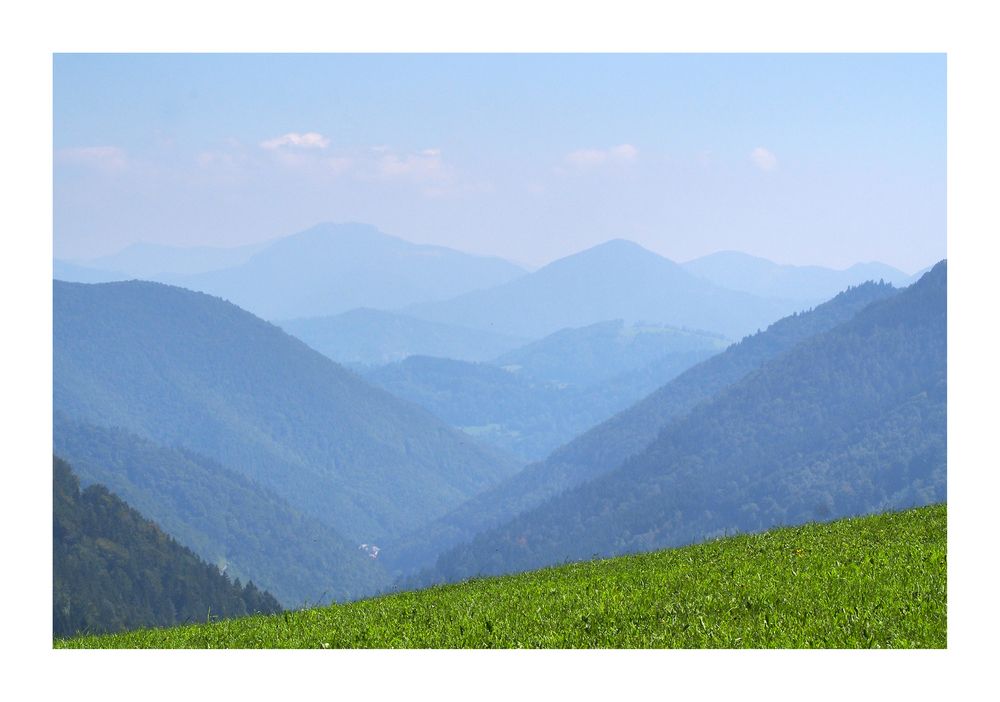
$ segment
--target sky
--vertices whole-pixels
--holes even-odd
[[[54,252],[59,259],[88,260],[141,241],[180,246],[233,246],[281,237],[325,221],[363,221],[409,241],[442,245],[537,266],[613,238],[626,238],[679,262],[721,250],[739,250],[783,263],[844,267],[874,259],[914,272],[946,256],[946,58],[939,54],[56,54],[53,61]]]

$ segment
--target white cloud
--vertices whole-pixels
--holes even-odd
[[[750,158],[755,165],[760,169],[764,171],[771,171],[776,169],[778,165],[778,161],[775,155],[764,147],[756,147],[750,154]]]
[[[566,156],[566,162],[579,169],[584,169],[607,164],[625,164],[634,162],[638,156],[638,149],[632,145],[627,143],[604,149],[582,149],[571,152]]]
[[[293,132],[260,142],[260,147],[269,150],[274,150],[284,148],[309,149],[325,149],[330,145],[330,140],[326,137],[316,132],[299,133]]]
[[[68,148],[59,150],[56,155],[58,160],[64,163],[85,166],[110,171],[119,171],[125,169],[128,163],[126,152],[121,148],[113,146],[89,146]]]

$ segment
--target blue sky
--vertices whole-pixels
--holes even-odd
[[[54,246],[58,257],[84,259],[112,252],[134,241],[226,247],[286,235],[321,221],[365,221],[406,239],[506,257],[535,266],[614,237],[628,238],[677,261],[725,249],[737,249],[783,262],[837,266],[877,259],[912,272],[946,256],[946,63],[944,55],[674,55],[668,54],[590,55],[121,55],[57,55],[54,60]]]

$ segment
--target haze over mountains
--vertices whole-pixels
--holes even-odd
[[[726,343],[718,336],[658,326],[625,326],[620,319],[576,329],[566,329],[485,363],[469,363],[450,359],[412,356],[400,362],[364,372],[366,378],[397,396],[415,402],[456,427],[527,460],[537,460],[581,432],[631,404],[696,363],[720,351]]]
[[[815,266],[798,266],[777,264],[762,258],[735,251],[723,251],[698,258],[682,264],[686,270],[717,285],[763,297],[783,299],[812,305],[824,301],[847,287],[869,281],[883,280],[898,287],[906,286],[918,279],[928,268],[912,276],[892,267],[878,262],[856,264],[844,270],[837,270]]]
[[[683,544],[735,532],[939,502],[946,499],[946,264],[942,262],[907,290],[863,309],[852,319],[804,341],[664,427],[650,445],[616,469],[521,514],[509,522],[440,557],[430,578],[445,580],[526,569],[559,562]]]
[[[391,309],[422,301],[442,300],[475,289],[500,284],[525,273],[522,268],[499,258],[475,256],[442,247],[413,244],[363,224],[349,223],[341,224],[321,224],[254,249],[243,247],[230,254],[230,258],[245,258],[243,262],[214,270],[164,275],[146,274],[158,267],[162,254],[150,246],[137,251],[135,247],[103,261],[119,267],[127,266],[130,277],[152,279],[219,296],[265,319],[286,319],[337,314],[360,307]],[[190,260],[200,260],[199,251],[173,252],[169,258],[183,261],[188,271],[192,267]],[[205,259],[209,265],[222,262],[224,258],[215,250]]]
[[[54,288],[54,408],[72,419],[104,426],[117,426],[161,444],[194,450],[274,491],[294,507],[326,523],[356,541],[377,541],[415,526],[445,511],[518,469],[516,460],[483,446],[420,409],[372,386],[274,326],[218,298],[156,283],[132,282],[89,285],[56,282]]]
[[[901,286],[913,279],[885,264],[858,264],[842,272],[818,266],[785,266],[738,252],[720,252],[678,265],[629,241],[614,240],[562,258],[532,273],[502,259],[470,255],[441,247],[412,244],[367,225],[323,223],[301,232],[262,243],[228,249],[135,244],[115,254],[87,261],[54,261],[54,278],[71,282],[104,282],[137,278],[163,282],[220,296],[262,317],[296,329],[308,343],[336,360],[350,364],[375,365],[424,354],[479,362],[559,330],[618,319],[700,329],[737,339],[791,312],[818,304],[850,285],[880,278]]]
[[[54,453],[70,461],[83,484],[103,485],[208,564],[269,591],[286,607],[359,598],[389,590],[698,540],[714,534],[945,500],[945,263],[918,280],[878,263],[842,270],[778,265],[742,254],[722,253],[680,265],[625,240],[611,241],[529,272],[504,261],[408,243],[363,225],[321,225],[296,235],[241,249],[169,251],[138,245],[102,261],[109,271],[56,261],[56,270],[92,283],[53,282]],[[116,265],[132,275],[180,282],[102,282]]]
[[[787,317],[687,370],[623,411],[597,425],[555,450],[544,460],[527,466],[515,475],[481,494],[424,528],[406,536],[399,545],[391,544],[385,550],[386,560],[402,573],[429,564],[445,548],[498,525],[560,493],[618,468],[626,459],[643,451],[670,422],[805,340],[847,321],[870,304],[896,294],[893,286],[869,283],[846,291],[808,312]]]
[[[407,313],[428,320],[488,330],[522,337],[537,338],[567,327],[577,327],[611,319],[662,324],[717,332],[732,337],[738,337],[764,327],[773,320],[793,310],[790,303],[765,299],[719,287],[686,271],[679,265],[628,241],[614,240],[556,261],[534,272],[490,289],[470,292],[445,302],[417,304],[406,309]]]
[[[290,320],[276,322],[284,329],[335,361],[348,365],[361,366],[382,365],[403,360],[408,357],[419,355],[440,357],[464,361],[487,361],[505,352],[524,345],[528,340],[464,327],[428,322],[400,314],[366,308],[359,308],[338,315]]]

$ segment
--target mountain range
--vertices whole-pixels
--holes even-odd
[[[629,241],[614,240],[556,261],[536,271],[491,288],[467,293],[446,301],[415,304],[404,309],[406,313],[422,319],[535,339],[568,327],[580,327],[606,320],[621,319],[629,323],[643,322],[710,331],[734,338],[753,332],[795,309],[793,302],[766,299],[720,287],[694,275],[675,263]]]
[[[784,266],[733,251],[678,264],[626,240],[613,240],[529,272],[507,261],[403,241],[361,224],[324,224],[290,236],[232,250],[138,245],[94,261],[53,262],[53,449],[74,466],[62,471],[60,500],[126,518],[147,543],[76,530],[80,517],[64,522],[75,536],[58,546],[90,590],[71,596],[64,581],[53,605],[61,626],[78,631],[77,611],[117,627],[181,621],[203,605],[208,587],[225,616],[271,607],[347,601],[389,591],[695,542],[729,534],[946,500],[946,262],[913,277],[877,262],[839,271],[813,266]],[[159,563],[175,562],[161,547],[170,541],[203,576],[181,576],[171,606],[146,607],[152,581],[136,574],[99,617],[93,603],[101,570],[121,568],[131,547]]]
[[[865,307],[848,321],[806,339],[660,429],[652,443],[615,469],[558,495],[441,556],[426,580],[455,580],[471,576],[523,570],[560,562],[613,555],[705,540],[725,534],[927,504],[946,500],[946,441],[947,269],[943,261],[906,290]]]
[[[560,332],[499,357],[488,363],[473,363],[414,355],[400,362],[365,371],[364,377],[395,395],[419,404],[450,424],[526,460],[538,460],[573,437],[633,403],[693,365],[718,352],[725,343],[720,337],[656,326],[628,327],[618,320]]]
[[[817,266],[800,266],[776,264],[766,259],[735,251],[721,251],[680,264],[688,271],[719,286],[767,298],[777,298],[812,305],[828,299],[846,288],[868,281],[884,281],[900,288],[916,281],[927,269],[911,276],[891,266],[876,262],[854,264],[843,271]]]
[[[271,490],[296,509],[334,528],[353,542],[375,542],[403,532],[445,512],[519,469],[519,462],[450,427],[418,407],[389,395],[268,323],[219,298],[157,283],[135,281],[92,285],[55,282],[53,294],[54,409],[74,421],[120,428],[167,447],[180,447],[205,456]]]
[[[226,249],[210,247],[177,248],[153,244],[134,244],[117,253],[86,261],[53,261],[55,279],[90,283],[132,279],[154,280],[220,296],[263,318],[277,321],[335,360],[354,365],[377,365],[419,354],[479,362],[565,328],[618,319],[708,330],[736,340],[789,313],[816,305],[852,284],[881,279],[901,287],[916,278],[880,263],[858,264],[842,271],[822,267],[781,265],[739,252],[718,252],[680,265],[626,240],[614,240],[560,259],[532,273],[503,259],[471,255],[441,247],[413,244],[360,223],[323,223],[301,232],[256,244]]]
[[[787,317],[696,365],[621,412],[576,437],[550,454],[545,460],[530,464],[523,470],[465,503],[443,517],[387,546],[384,552],[389,566],[402,573],[432,564],[437,554],[462,541],[470,540],[479,532],[498,526],[521,512],[534,508],[556,495],[616,469],[628,458],[641,452],[655,440],[659,432],[671,422],[807,339],[847,321],[870,304],[894,296],[898,291],[888,284],[868,283],[845,291],[829,301],[807,312]]]

